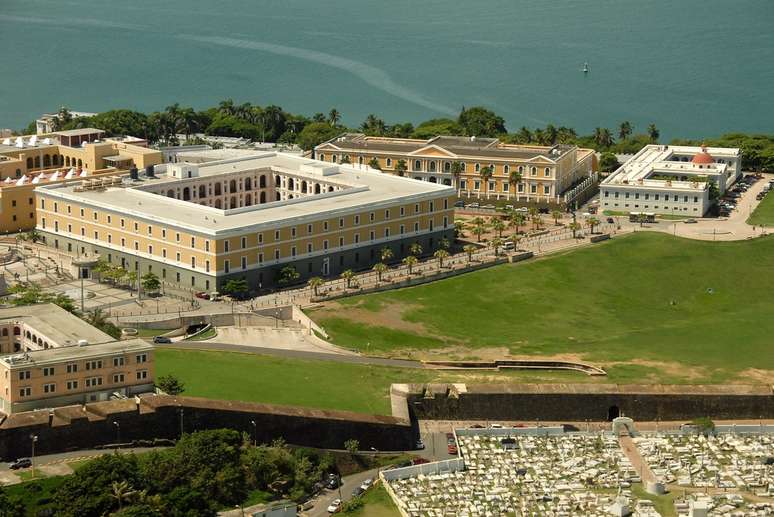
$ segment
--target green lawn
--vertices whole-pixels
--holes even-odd
[[[27,517],[34,517],[38,515],[38,512],[50,509],[53,503],[54,493],[65,480],[66,476],[55,476],[28,482],[2,487],[8,497],[14,500],[19,500],[23,503]]]
[[[361,496],[362,507],[349,511],[342,512],[341,515],[349,516],[368,517],[397,517],[401,515],[394,503],[381,484],[369,490]]]
[[[748,224],[767,227],[774,226],[774,194],[770,194],[764,197],[750,217],[747,222]]]
[[[513,353],[531,355],[576,354],[590,361],[607,364],[611,378],[634,377],[640,368],[658,362],[671,364],[648,374],[651,381],[722,382],[748,368],[774,371],[774,356],[771,352],[771,315],[774,310],[774,237],[738,242],[708,242],[683,239],[659,233],[641,232],[556,256],[512,265],[503,265],[422,286],[344,299],[310,314],[330,333],[333,342],[351,348],[396,356],[452,346],[469,350],[470,356],[483,347],[505,347]],[[630,372],[615,372],[625,366]],[[380,319],[390,323],[379,326]]]

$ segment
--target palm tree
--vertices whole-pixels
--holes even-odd
[[[383,247],[380,251],[380,257],[382,262],[388,263],[394,256],[394,254],[391,248],[387,247]]]
[[[559,219],[561,219],[562,215],[561,211],[554,209],[551,213],[552,216],[554,220],[555,225],[559,225]]]
[[[309,285],[313,290],[315,296],[318,296],[318,288],[324,284],[324,280],[320,277],[316,276],[311,278],[310,278],[308,282]]]
[[[502,236],[502,232],[505,230],[506,226],[504,222],[500,219],[498,218],[494,218],[491,224],[491,229],[492,227],[493,231],[497,232],[497,235],[500,239]]]
[[[378,282],[381,282],[383,273],[385,272],[389,269],[387,265],[381,262],[380,262],[376,264],[375,264],[372,269],[377,273],[378,277]]]
[[[350,288],[351,286],[352,279],[354,278],[355,274],[351,269],[347,269],[341,273],[341,278],[346,280],[346,288]]]
[[[628,121],[622,121],[619,126],[619,140],[626,140],[632,133],[632,124]]]
[[[514,243],[514,247],[517,248],[518,248],[518,244],[522,238],[522,237],[516,234],[512,234],[508,239],[510,241]]]
[[[405,257],[402,261],[402,263],[408,267],[408,274],[411,275],[413,266],[417,264],[418,260],[415,256],[411,255]]]
[[[581,229],[581,225],[580,224],[576,222],[571,222],[568,227],[572,231],[573,237],[574,238],[576,238],[576,232],[580,230]]]
[[[464,166],[462,162],[456,160],[451,163],[450,168],[450,172],[454,180],[455,187],[459,188],[459,179],[462,173]]]
[[[407,169],[407,164],[405,160],[402,159],[397,162],[395,167],[395,171],[398,176],[403,177],[408,168]]]
[[[518,199],[518,192],[517,188],[518,184],[522,181],[523,177],[521,172],[519,172],[518,168],[515,167],[510,170],[508,180],[509,186],[510,184]]]
[[[593,234],[595,226],[596,226],[600,224],[600,220],[595,217],[590,217],[586,220],[586,224],[590,227],[590,233]]]
[[[481,236],[485,233],[486,229],[486,224],[484,220],[480,217],[476,217],[470,222],[473,226],[472,233],[477,236],[477,242],[480,242]]]
[[[455,235],[457,238],[464,237],[465,222],[459,219],[454,221],[455,231]]]
[[[443,260],[449,257],[449,252],[443,249],[439,249],[434,253],[434,257],[438,259],[439,263],[439,269],[444,267],[443,266]]]
[[[472,260],[472,256],[473,254],[477,249],[477,247],[471,244],[467,244],[469,245],[464,246],[463,250],[467,255],[469,264]]]
[[[119,505],[119,509],[122,509],[124,501],[126,501],[133,493],[132,488],[128,481],[122,480],[121,482],[113,481],[111,487],[112,492],[111,497],[117,501]]]
[[[418,257],[422,254],[423,250],[422,246],[418,242],[414,242],[416,243],[412,243],[409,247],[409,250],[411,254]]]
[[[370,168],[381,171],[382,170],[378,160],[375,156],[369,161],[368,165]]]
[[[489,189],[487,185],[489,180],[492,176],[493,172],[492,168],[488,166],[485,166],[480,168],[479,174],[485,187],[484,187],[488,194]]]
[[[533,137],[531,132],[526,126],[522,126],[516,135],[518,142],[524,144],[528,144],[533,141]]]
[[[533,224],[533,229],[535,229],[539,227],[541,221],[539,213],[539,210],[535,207],[530,207],[528,211],[528,213]]]
[[[607,128],[603,128],[597,127],[594,131],[594,140],[596,144],[600,147],[605,148],[609,148],[613,143],[613,139],[610,130]]]
[[[546,145],[554,145],[556,142],[558,134],[556,127],[550,124],[545,127],[545,139],[543,143]]]
[[[197,131],[199,127],[197,116],[195,111],[191,107],[187,107],[182,109],[179,116],[181,125],[187,140],[189,140],[191,135]]]
[[[499,251],[503,243],[502,239],[496,237],[496,238],[492,239],[491,243],[490,244],[493,248],[495,252],[496,259],[499,255]]]
[[[524,214],[520,212],[515,212],[511,214],[509,226],[514,227],[517,233],[519,233],[519,228],[526,223],[526,218]]]
[[[335,127],[338,123],[340,120],[341,116],[339,112],[334,108],[332,109],[331,109],[328,115],[328,120],[330,124],[331,125]]]
[[[655,124],[651,123],[647,128],[648,134],[650,138],[653,142],[657,142],[659,138],[660,134],[660,132],[657,128]]]
[[[227,115],[234,115],[235,111],[235,108],[233,100],[229,98],[219,103],[218,110],[221,113]]]

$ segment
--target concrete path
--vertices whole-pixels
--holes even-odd
[[[633,469],[640,474],[643,485],[656,482],[656,477],[649,465],[642,457],[638,449],[631,438],[628,434],[619,436],[619,445],[624,453],[628,458]]]
[[[287,350],[346,355],[356,355],[355,352],[328,343],[309,334],[306,329],[295,329],[264,327],[256,327],[246,326],[242,327],[226,326],[219,326],[217,330],[217,336],[199,342],[206,343],[235,343],[241,346],[256,347],[267,349]]]

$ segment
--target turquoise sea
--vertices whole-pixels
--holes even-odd
[[[621,120],[630,120],[640,132],[652,121],[661,129],[663,138],[713,136],[727,131],[772,132],[774,128],[774,0],[121,0],[0,0],[0,127],[21,128],[43,112],[63,106],[92,112],[120,106],[152,111],[176,102],[202,108],[228,97],[261,105],[274,104],[305,114],[337,108],[346,124],[357,125],[371,112],[390,123],[453,115],[463,106],[484,105],[504,116],[510,129],[554,123],[589,132],[596,126],[615,127]],[[589,62],[590,74],[580,72],[584,62]]]

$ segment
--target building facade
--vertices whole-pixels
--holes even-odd
[[[381,250],[389,247],[396,261],[408,254],[410,245],[418,242],[428,254],[453,237],[453,188],[437,185],[279,153],[269,152],[201,164],[181,163],[164,165],[165,173],[107,185],[94,179],[71,185],[52,185],[38,188],[38,230],[48,245],[81,256],[96,256],[142,274],[152,272],[165,281],[204,291],[220,289],[229,279],[246,279],[251,291],[276,285],[284,268],[293,266],[301,281],[312,276],[333,277],[348,269],[364,269],[381,260]]]
[[[154,346],[142,340],[117,341],[52,303],[6,309],[0,309],[0,411],[7,414],[34,409],[106,400],[115,394],[125,396],[154,390]]]
[[[596,171],[596,158],[593,150],[569,145],[540,146],[505,144],[494,138],[439,136],[426,140],[379,137],[372,137],[357,133],[348,133],[321,144],[315,148],[315,156],[318,160],[334,163],[348,162],[360,167],[375,163],[382,172],[398,174],[418,180],[454,186],[460,196],[542,203],[562,203],[564,192]]]
[[[116,138],[103,138],[104,131],[93,129],[81,129],[70,131],[62,131],[40,136],[5,138],[0,144],[0,233],[26,231],[35,227],[36,215],[35,188],[41,185],[79,181],[86,177],[122,174],[132,167],[143,168],[161,163],[163,155],[158,151],[147,148],[147,143],[143,140],[130,137]]]
[[[716,185],[719,196],[741,176],[741,154],[738,148],[713,148],[688,146],[649,145],[641,150],[604,180],[600,186],[600,206],[603,210],[615,212],[639,212],[700,217],[708,211],[712,203],[711,184]]]

